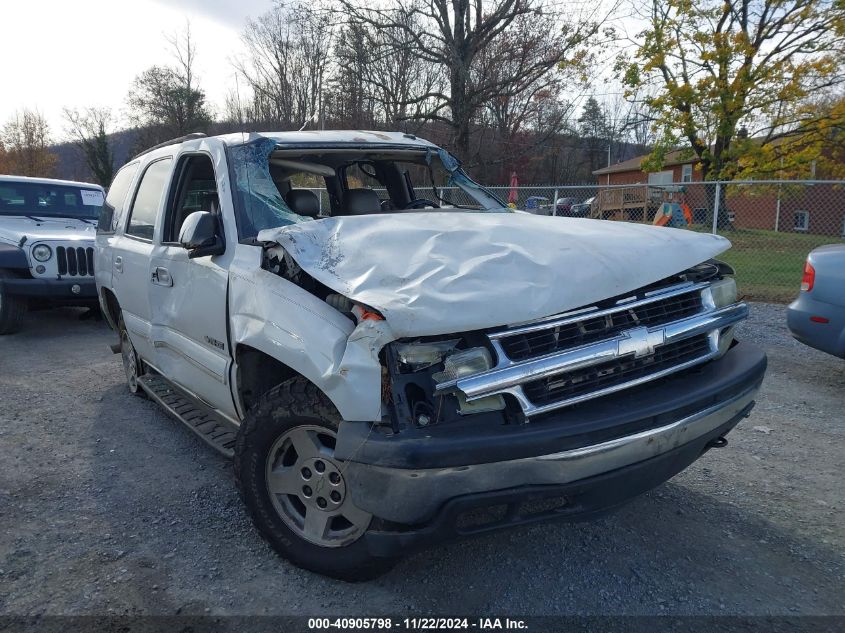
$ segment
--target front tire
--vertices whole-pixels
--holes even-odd
[[[27,300],[19,297],[10,295],[4,290],[0,288],[0,335],[10,334],[20,330],[28,308]],[[0,280],[10,277],[9,275],[0,270]]]
[[[372,516],[352,504],[343,475],[344,464],[334,458],[334,448],[340,417],[330,401],[312,384],[301,378],[294,378],[270,390],[247,414],[238,435],[235,451],[234,470],[239,491],[254,525],[279,555],[302,568],[346,581],[360,581],[374,578],[391,569],[396,560],[371,556],[362,537],[370,527]]]

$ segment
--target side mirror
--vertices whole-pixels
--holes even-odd
[[[218,217],[206,210],[190,213],[184,221],[179,234],[179,243],[189,251],[188,257],[192,258],[222,254],[225,250],[225,244],[218,228]]]

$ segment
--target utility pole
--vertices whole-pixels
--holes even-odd
[[[774,230],[775,232],[779,232],[779,228],[781,209],[781,204],[782,182],[783,176],[782,172],[784,159],[781,155],[781,168],[778,175],[779,177],[776,205],[775,223]]]

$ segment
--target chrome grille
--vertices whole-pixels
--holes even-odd
[[[554,402],[576,398],[643,378],[647,376],[709,355],[711,350],[708,334],[704,334],[654,348],[654,354],[640,358],[622,358],[524,384],[523,388],[525,396],[535,406],[543,406]]]
[[[546,329],[518,334],[501,339],[500,343],[503,350],[511,360],[521,360],[561,350],[591,343],[610,337],[637,326],[655,327],[696,314],[702,310],[701,291],[692,291],[684,294],[676,295],[627,308],[623,306],[616,311],[599,316],[592,316],[588,313],[583,318]]]
[[[534,322],[487,332],[497,357],[496,365],[490,370],[439,383],[434,387],[437,394],[459,391],[470,401],[496,394],[510,395],[516,400],[527,418],[661,378],[718,357],[721,334],[747,316],[748,308],[741,302],[717,308],[708,282],[688,282],[662,288],[645,288],[628,296]]]
[[[93,276],[94,272],[94,251],[92,247],[66,247],[60,246],[56,248],[58,271],[60,275],[77,276]]]

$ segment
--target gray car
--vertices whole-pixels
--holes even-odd
[[[817,248],[810,253],[805,264],[800,295],[788,308],[787,317],[788,326],[794,337],[805,344],[838,357],[845,358],[845,244],[833,244]]]

